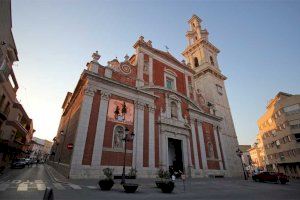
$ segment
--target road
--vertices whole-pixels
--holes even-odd
[[[112,191],[105,192],[99,190],[96,179],[82,180],[68,180],[62,183],[51,171],[52,169],[45,165],[33,166],[30,168],[8,170],[6,174],[0,176],[0,200],[21,199],[26,199],[37,200],[43,198],[45,188],[49,187],[53,188],[54,194],[54,199],[72,199],[70,200],[83,199],[87,200],[94,199],[156,199],[179,199],[183,200],[188,199],[274,199],[299,199],[300,193],[300,181],[293,181],[285,185],[270,183],[261,183],[250,181],[231,179],[195,179],[185,182],[185,188],[181,180],[176,180],[176,187],[172,194],[164,194],[158,189],[154,187],[154,180],[145,179],[131,180],[132,181],[139,182],[140,186],[138,192],[134,194],[128,194],[124,193],[121,185],[116,182]]]

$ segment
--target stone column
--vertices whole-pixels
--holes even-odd
[[[101,163],[102,151],[104,135],[106,120],[107,116],[107,112],[110,95],[107,91],[101,91],[101,95],[100,108],[98,116],[97,126],[95,139],[93,151],[92,162],[92,166],[95,167],[100,167]]]
[[[207,165],[207,160],[205,146],[204,140],[204,136],[202,127],[202,123],[200,120],[198,123],[199,141],[200,140],[201,156],[202,160],[203,170],[206,170],[208,168]]]
[[[155,109],[154,104],[153,106],[149,106],[149,168],[155,168],[155,114]]]
[[[223,166],[222,159],[219,142],[217,130],[217,126],[214,125],[213,128],[214,134],[216,145],[218,158],[221,171],[222,169],[223,171]]]
[[[141,102],[137,101],[136,100],[135,105],[136,113],[135,120],[137,124],[136,125],[135,136],[134,141],[135,139],[135,146],[134,144],[135,149],[133,149],[134,153],[135,151],[133,159],[135,160],[135,168],[139,171],[141,172],[143,167],[143,143],[144,125],[144,108],[145,104]]]
[[[84,151],[88,128],[90,116],[95,89],[91,87],[87,86],[84,90],[84,95],[81,107],[79,119],[76,136],[74,144],[74,147],[72,156],[71,167],[74,168],[79,168],[82,164],[83,155]]]
[[[194,155],[195,167],[196,171],[199,171],[200,168],[199,163],[199,156],[197,148],[197,142],[195,128],[195,122],[193,118],[191,120],[191,127],[192,135],[193,149]]]

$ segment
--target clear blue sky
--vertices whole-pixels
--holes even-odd
[[[80,75],[87,62],[91,60],[91,54],[97,49],[102,56],[100,61],[103,65],[115,57],[122,59],[126,53],[130,55],[134,52],[132,46],[140,34],[147,40],[152,40],[154,47],[164,50],[164,45],[168,46],[172,54],[180,60],[182,59],[181,53],[186,46],[185,32],[188,28],[187,21],[193,14],[197,14],[203,21],[203,25],[209,32],[210,41],[221,50],[218,58],[223,74],[227,76],[226,86],[236,130],[240,144],[253,144],[257,130],[256,120],[264,113],[267,101],[281,91],[296,94],[300,93],[300,1],[168,1],[105,1],[37,0],[33,1],[23,0],[12,0],[13,31],[19,54],[20,61],[15,65],[15,71],[20,87],[18,96],[28,113],[33,119],[37,137],[52,139],[56,133],[61,113],[61,106],[67,91],[73,91]]]

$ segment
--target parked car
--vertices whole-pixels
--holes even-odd
[[[11,164],[11,168],[24,168],[27,163],[26,162],[25,158],[21,158],[13,160],[13,162]]]
[[[254,181],[265,182],[278,182],[276,183],[280,182],[282,184],[287,184],[285,183],[289,182],[288,177],[282,173],[268,172],[262,172],[252,176],[252,178]]]

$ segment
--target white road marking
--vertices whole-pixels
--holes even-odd
[[[19,184],[23,181],[19,180],[14,180],[10,183],[17,184]]]
[[[60,183],[53,183],[53,185],[54,185],[56,189],[61,190],[65,190],[65,186],[64,188],[63,185]]]
[[[36,186],[37,184],[37,189],[40,190],[45,190],[46,188],[45,184],[43,183],[37,183]]]
[[[28,185],[24,183],[22,183],[18,185],[17,191],[27,191],[28,189]]]
[[[44,183],[43,180],[35,180],[34,182],[38,184],[39,182],[40,184]]]
[[[5,183],[7,184],[3,183],[5,184],[0,184],[0,191],[5,191],[9,186],[9,184]]]
[[[68,185],[73,189],[77,190],[78,189],[83,189],[79,186],[74,184],[69,183]]]
[[[86,186],[87,188],[92,189],[98,189],[98,187],[96,186]]]

